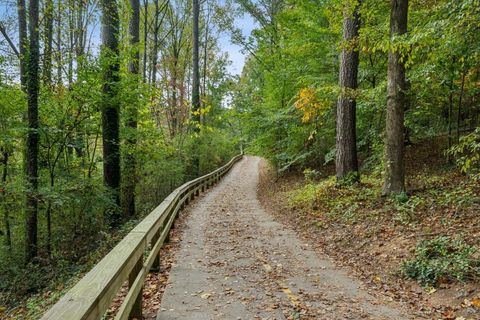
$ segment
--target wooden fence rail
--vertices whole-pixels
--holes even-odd
[[[42,319],[54,320],[101,319],[121,287],[128,280],[129,290],[117,314],[115,319],[141,319],[142,311],[142,291],[147,274],[153,268],[159,268],[159,252],[171,229],[178,212],[182,208],[191,200],[216,182],[230,170],[235,163],[241,159],[243,155],[237,155],[225,165],[210,173],[186,183],[176,189],[157,207],[147,216],[128,234],[96,265],[45,314]]]

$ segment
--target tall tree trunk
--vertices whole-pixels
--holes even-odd
[[[206,87],[207,69],[208,55],[208,51],[209,31],[210,31],[209,26],[209,25],[211,10],[209,5],[207,9],[207,14],[205,18],[204,27],[205,31],[204,31],[203,52],[203,61],[202,88],[201,92],[202,96],[206,96]]]
[[[118,47],[119,43],[119,21],[117,4],[115,0],[101,0],[102,12],[102,47],[101,52],[102,56],[103,78],[103,98],[101,103],[102,117],[103,164],[104,185],[112,192],[113,199],[117,206],[113,211],[109,219],[110,225],[117,226],[120,218],[118,210],[120,206],[120,156],[119,133],[119,103],[117,94],[118,90],[119,76],[119,51]]]
[[[144,0],[144,23],[143,27],[144,31],[144,35],[143,60],[143,68],[142,70],[143,74],[142,78],[144,83],[148,82],[147,81],[147,61],[148,41],[148,4],[149,4],[147,0]]]
[[[171,84],[172,82],[172,94],[170,115],[171,119],[171,124],[170,135],[172,139],[173,139],[176,134],[177,128],[177,112],[178,108],[177,89],[178,80],[177,78],[177,74],[178,68],[177,70],[178,61],[179,57],[176,50],[174,50],[173,65],[173,70],[171,71],[172,77]]]
[[[354,13],[350,13],[351,9],[347,8],[344,14],[343,37],[344,42],[341,57],[339,77],[339,83],[341,91],[337,106],[336,139],[336,174],[337,180],[342,180],[350,176],[355,181],[359,180],[356,141],[356,102],[355,91],[357,88],[357,78],[359,61],[358,44],[358,38],[360,23],[358,8],[359,4],[355,4]]]
[[[5,240],[5,245],[11,250],[11,233],[10,220],[8,210],[6,203],[6,188],[8,172],[8,168],[9,152],[5,146],[2,150],[2,158],[3,156],[2,162],[3,166],[1,183],[0,188],[0,204],[3,208],[4,215],[5,235],[6,235]]]
[[[27,76],[26,72],[27,58],[26,54],[27,52],[28,39],[27,32],[27,28],[26,7],[25,0],[18,0],[17,5],[18,14],[19,32],[19,42],[20,64],[20,75],[21,87],[24,92],[26,92],[27,81],[26,83]]]
[[[84,22],[84,12],[87,10],[86,5],[84,0],[77,0],[77,11],[75,33],[75,47],[77,74],[77,81],[79,76],[82,72],[84,68],[85,42],[85,34],[86,32]],[[75,128],[74,139],[74,147],[77,158],[81,158],[83,161],[84,145],[85,143],[82,125],[80,125]]]
[[[200,108],[200,86],[199,63],[199,11],[200,9],[199,4],[199,0],[193,0],[193,38],[192,63],[193,67],[192,80],[192,102],[193,120],[199,122],[199,116],[194,113],[198,112]]]
[[[459,99],[458,104],[457,120],[456,137],[457,143],[459,142],[460,136],[461,115],[462,111],[462,103],[464,92],[465,81],[466,73],[465,71],[462,71],[462,77],[460,91]]]
[[[62,83],[62,53],[61,55],[62,33],[62,4],[61,0],[57,0],[57,8],[58,12],[57,21],[57,37],[56,35],[57,41],[57,50],[56,54],[57,70],[57,86],[60,86]]]
[[[27,114],[28,122],[28,130],[26,144],[26,171],[27,185],[25,214],[26,226],[26,243],[25,258],[27,263],[31,261],[37,254],[37,239],[38,187],[38,153],[39,133],[38,104],[39,80],[39,0],[29,0],[29,27],[30,39],[29,37],[27,90],[28,98],[28,110]]]
[[[44,27],[44,45],[43,68],[43,82],[45,86],[50,87],[52,82],[52,54],[53,32],[53,25],[54,7],[53,0],[45,0],[44,17],[45,22]]]
[[[452,130],[453,110],[453,75],[449,85],[449,95],[448,116],[448,148],[449,150],[452,146]],[[453,163],[450,153],[447,153],[447,158],[449,163]]]
[[[134,99],[132,105],[128,106],[126,112],[127,113],[126,126],[130,131],[128,134],[126,141],[126,147],[124,163],[124,176],[123,205],[122,203],[124,217],[128,218],[135,215],[135,197],[136,175],[136,166],[135,147],[137,142],[136,139],[137,117],[138,94],[136,94],[139,83],[139,61],[140,57],[139,52],[140,30],[140,4],[139,0],[130,0],[132,14],[129,25],[130,43],[134,52],[128,66],[128,70],[134,80],[135,86],[132,90],[134,95]]]
[[[195,132],[200,132],[200,113],[200,85],[199,62],[199,13],[200,7],[199,0],[193,0],[193,31],[193,35],[192,60],[193,64],[192,77],[192,118]],[[197,176],[200,172],[200,164],[198,143],[194,143],[194,150],[192,150],[193,158],[192,156],[193,164],[193,174]]]
[[[68,82],[68,87],[70,87],[73,81],[73,60],[74,56],[73,53],[75,50],[75,0],[68,0],[69,5],[68,26],[69,45],[68,52],[68,68],[67,72]],[[73,154],[73,147],[68,148],[69,154]]]
[[[404,61],[401,57],[401,53],[397,50],[390,50],[388,56],[387,103],[386,126],[385,161],[385,179],[383,189],[383,193],[386,195],[393,193],[400,193],[405,191],[404,143],[405,128],[404,125],[404,112],[406,105],[406,91],[407,87],[405,77],[405,68]],[[407,33],[408,0],[391,0],[390,31],[390,35],[391,41],[395,41],[395,37]]]
[[[52,200],[49,199],[47,205],[46,213],[47,227],[47,244],[46,248],[48,257],[50,258],[52,253],[52,221],[51,217],[52,207]],[[49,176],[50,188],[50,192],[54,192],[55,179],[54,168],[51,168],[50,174]]]
[[[208,51],[209,29],[210,15],[211,11],[210,6],[208,6],[206,19],[205,20],[205,27],[204,47],[203,60],[202,91],[201,95],[205,100],[207,95],[206,91],[207,84],[206,86],[207,73]],[[204,126],[206,122],[205,115],[201,115],[201,122]]]
[[[160,11],[159,4],[159,0],[155,0],[154,4],[155,4],[154,30],[154,41],[152,53],[151,64],[152,62],[151,71],[151,82],[155,88],[156,82],[157,67],[158,51],[158,44],[159,20]]]
[[[85,52],[85,42],[84,42],[86,30],[84,28],[84,20],[85,4],[84,0],[78,0],[77,5],[77,15],[75,31],[75,42],[76,46],[75,50],[76,54],[77,65],[83,63],[82,58]],[[77,66],[77,68],[81,69],[81,66]]]

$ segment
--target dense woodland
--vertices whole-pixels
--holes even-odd
[[[121,237],[179,184],[212,170],[239,152],[241,144],[248,153],[260,155],[271,161],[278,176],[292,172],[302,172],[311,187],[334,165],[334,186],[340,188],[367,182],[375,192],[368,196],[389,197],[408,207],[412,198],[404,157],[409,147],[429,138],[441,143],[441,152],[434,155],[446,159],[445,167],[462,175],[472,193],[472,208],[478,208],[478,187],[480,163],[480,2],[476,0],[439,0],[435,1],[395,0],[241,0],[233,1],[165,0],[20,0],[2,2],[0,49],[0,209],[2,225],[0,236],[0,312],[24,304],[27,297],[46,290],[60,290],[68,281],[91,267]],[[229,58],[218,41],[223,33],[229,35],[247,57],[242,73],[237,76],[228,73]],[[245,14],[251,17],[256,25],[251,35],[245,35],[236,20]],[[35,302],[28,312],[35,314]]]
[[[238,153],[238,136],[234,120],[229,120],[231,111],[223,106],[223,101],[232,84],[232,77],[226,73],[229,58],[218,48],[219,27],[214,3],[204,2],[196,11],[185,1],[118,2],[114,1],[34,1],[6,3],[0,27],[3,34],[0,77],[1,159],[2,180],[0,190],[1,230],[0,277],[1,305],[14,305],[25,296],[51,285],[55,285],[88,268],[124,234],[179,185],[216,168]],[[193,21],[196,21],[196,44],[192,40]]]

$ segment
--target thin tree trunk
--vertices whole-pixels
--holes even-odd
[[[207,72],[208,52],[209,28],[210,15],[211,11],[210,10],[210,6],[208,6],[206,19],[205,20],[205,27],[204,25],[205,30],[203,54],[203,60],[202,91],[202,96],[205,97],[206,95],[206,84]]]
[[[177,130],[177,112],[178,108],[177,89],[177,81],[178,83],[177,76],[177,66],[179,57],[178,56],[176,52],[176,50],[174,50],[172,77],[172,98],[170,114],[171,114],[171,124],[170,135],[173,140]]]
[[[192,4],[193,6],[193,36],[192,59],[193,70],[192,71],[192,120],[194,128],[193,127],[194,132],[200,132],[200,114],[199,114],[201,105],[200,104],[200,85],[199,62],[199,11],[200,9],[199,0],[193,0]],[[200,158],[198,144],[196,141],[194,144],[194,150],[192,150],[193,174],[197,177],[200,173]]]
[[[3,161],[2,179],[2,183],[0,186],[0,202],[3,208],[4,214],[5,235],[6,235],[5,241],[5,245],[11,250],[11,231],[9,215],[5,197],[6,197],[6,187],[8,172],[8,167],[9,153],[5,147],[2,152],[3,156],[2,163]]]
[[[85,7],[84,2],[84,0],[78,0],[77,17],[75,32],[75,40],[76,46],[75,51],[76,53],[77,65],[83,63],[82,58],[84,56],[85,50],[84,35],[86,31],[85,29],[84,31],[84,23],[83,23]],[[81,69],[81,66],[77,66],[77,68]]]
[[[21,87],[24,92],[26,92],[26,88],[27,84],[26,80],[27,78],[26,70],[27,60],[26,62],[27,57],[26,55],[28,42],[27,29],[26,7],[25,0],[18,0],[17,5],[18,14],[19,34],[19,42],[20,64],[20,75]]]
[[[405,66],[399,51],[390,50],[388,56],[387,91],[386,139],[385,148],[385,179],[383,187],[383,195],[405,192],[404,144],[404,137],[405,133],[404,120],[404,113],[406,105],[406,92]],[[391,0],[390,31],[391,40],[394,41],[395,37],[407,33],[408,0]]]
[[[339,78],[339,83],[341,91],[337,106],[336,139],[336,174],[337,180],[343,180],[348,177],[355,181],[359,181],[356,141],[356,102],[355,91],[357,88],[357,79],[359,60],[359,54],[357,48],[358,37],[360,24],[358,9],[359,4],[357,4],[354,9],[352,14],[346,12],[344,15],[343,34],[344,46],[342,51]]]
[[[124,165],[124,178],[123,202],[122,206],[125,219],[135,216],[135,197],[136,175],[136,166],[135,147],[137,142],[136,137],[138,95],[136,94],[139,83],[139,64],[140,18],[140,4],[139,0],[130,0],[132,14],[129,25],[130,43],[133,49],[133,56],[132,56],[128,66],[128,70],[134,80],[135,86],[132,90],[135,96],[134,99],[133,104],[127,108],[126,113],[127,113],[126,126],[130,131],[126,140],[126,147]]]
[[[53,31],[53,23],[54,9],[53,0],[45,0],[44,17],[45,22],[44,29],[44,45],[43,68],[43,82],[45,86],[50,87],[52,82],[52,53]]]
[[[47,253],[48,257],[51,257],[52,249],[52,223],[51,218],[52,202],[49,198],[46,211],[47,227]],[[55,176],[53,171],[56,169],[52,168],[51,167],[50,178],[50,192],[54,192]]]
[[[210,15],[211,11],[210,10],[210,6],[208,6],[207,12],[207,16],[205,22],[205,30],[204,45],[203,68],[203,72],[202,91],[202,95],[203,99],[206,99],[206,94],[207,96],[206,89],[207,70],[208,54],[208,44]],[[201,122],[204,126],[206,122],[205,115],[201,115]]]
[[[86,5],[84,0],[77,0],[77,14],[75,32],[75,55],[76,53],[77,78],[84,68],[85,42],[84,40],[86,32],[84,22],[84,13],[87,10]],[[74,135],[74,147],[77,158],[82,158],[83,161],[84,145],[85,145],[84,136],[81,125],[76,128]]]
[[[118,210],[120,206],[120,156],[119,133],[119,102],[117,97],[119,78],[119,21],[117,4],[115,0],[101,0],[102,12],[102,46],[103,86],[103,98],[101,103],[102,117],[103,164],[104,185],[112,192],[112,196],[117,208],[112,208],[113,212],[108,220],[111,226],[117,226],[120,218]]]
[[[158,27],[160,11],[159,4],[159,0],[155,0],[155,7],[154,28],[154,42],[151,61],[152,65],[151,70],[151,82],[155,88],[156,82],[157,67],[158,51],[158,37],[159,25]]]
[[[68,59],[68,87],[70,87],[73,81],[73,53],[75,49],[74,38],[75,40],[75,19],[74,21],[75,13],[75,0],[69,0],[69,7],[68,26],[69,24],[68,31],[69,38]],[[70,156],[73,152],[73,148],[69,146],[68,153]]]
[[[200,108],[200,86],[199,63],[199,0],[193,0],[193,34],[192,63],[193,67],[192,74],[192,109],[193,113],[194,113],[192,117],[194,121],[199,122],[199,115],[195,114]]]
[[[449,99],[448,118],[448,148],[451,148],[452,144],[452,129],[453,111],[453,76],[449,85]],[[449,162],[451,162],[450,156],[448,156],[449,158]]]
[[[61,0],[57,0],[57,8],[58,12],[57,21],[57,50],[56,54],[57,66],[57,86],[60,86],[62,83],[62,58],[61,49],[62,39],[61,35],[62,29],[61,19],[62,15],[62,9]]]
[[[457,120],[456,137],[457,143],[459,142],[460,134],[461,115],[462,109],[462,102],[464,93],[464,89],[466,73],[463,70],[462,75],[461,85],[460,92],[458,105]]]
[[[30,0],[29,5],[29,32],[30,34],[28,56],[28,74],[27,83],[28,105],[28,130],[26,144],[26,175],[27,181],[26,204],[25,214],[26,226],[26,246],[25,258],[27,263],[32,261],[33,258],[37,256],[37,238],[38,192],[38,155],[39,131],[38,104],[39,80],[39,0]]]
[[[147,61],[148,41],[148,1],[144,0],[144,23],[143,27],[144,31],[144,39],[143,58],[143,83],[147,83]]]

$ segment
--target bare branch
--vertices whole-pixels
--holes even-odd
[[[14,43],[12,41],[8,35],[4,26],[2,22],[0,22],[0,31],[8,43],[11,48],[19,59],[20,59],[20,54]]]

